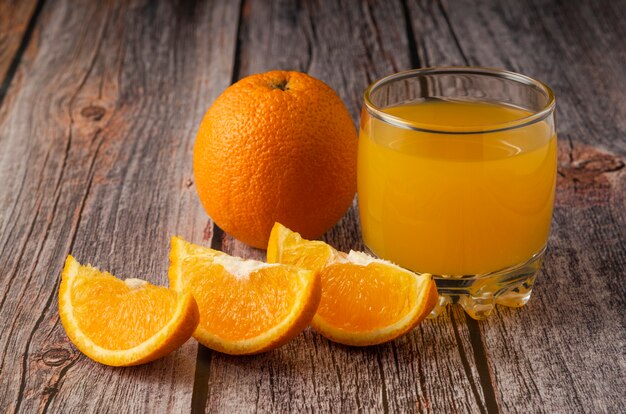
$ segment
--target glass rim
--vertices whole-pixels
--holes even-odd
[[[554,111],[556,103],[555,95],[548,85],[538,80],[522,74],[501,69],[471,66],[440,66],[414,69],[395,73],[379,79],[371,83],[364,92],[364,99],[365,107],[369,114],[382,121],[397,127],[422,132],[446,134],[481,134],[505,131],[522,127],[538,122],[544,119]],[[535,86],[547,95],[547,102],[542,109],[524,117],[512,121],[468,127],[454,127],[423,123],[412,121],[386,113],[371,101],[370,96],[377,89],[391,82],[427,74],[431,75],[444,74],[466,74],[499,77],[518,82],[528,86]]]

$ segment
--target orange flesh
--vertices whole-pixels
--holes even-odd
[[[388,326],[398,321],[409,312],[416,301],[418,292],[414,276],[408,273],[390,266],[378,263],[373,263],[366,266],[361,266],[353,264],[337,264],[327,267],[320,273],[323,295],[316,314],[335,327],[352,331],[368,331]],[[385,291],[385,295],[380,294]]]
[[[267,251],[267,263],[283,263],[292,265],[306,269],[319,272],[326,266],[332,254],[333,249],[327,244],[321,241],[313,241],[305,240],[297,233],[291,231],[280,224],[276,223],[270,236],[270,240]]]
[[[248,278],[240,280],[225,271],[221,265],[212,263],[212,257],[193,256],[185,258],[181,275],[196,275],[183,283],[186,291],[191,291],[201,311],[199,326],[225,340],[242,340],[255,337],[265,332],[287,317],[294,305],[294,299],[298,297],[298,290],[302,284],[293,284],[293,270],[277,267],[263,268],[251,273]]]
[[[131,289],[122,281],[109,274],[90,268],[81,268],[81,275],[76,277],[73,283],[71,298],[74,315],[81,331],[87,335],[95,344],[104,348],[114,350],[122,350],[131,348],[144,342],[166,325],[171,319],[176,309],[177,301],[177,295],[166,288],[150,285],[146,285],[136,289]]]
[[[300,267],[310,270],[319,271],[325,267],[330,257],[331,251],[325,243],[313,241],[306,245],[299,245],[298,248],[286,248],[281,252],[279,262],[291,264]]]

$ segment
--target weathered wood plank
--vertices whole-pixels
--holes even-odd
[[[466,65],[466,58],[459,46],[446,15],[442,3],[438,0],[422,0],[415,2],[406,1],[406,15],[411,28],[409,35],[413,35],[412,46],[414,53],[414,67],[420,67]]]
[[[207,103],[230,82],[239,5],[221,1],[213,4],[130,2],[57,1],[47,2],[19,69],[24,80],[10,89],[0,122],[0,177],[3,184],[0,200],[0,270],[0,398],[0,411],[107,412],[185,412],[191,408],[197,345],[193,340],[167,358],[145,366],[117,370],[94,363],[77,351],[68,341],[59,322],[56,300],[60,270],[68,253],[125,277],[144,277],[155,283],[166,283],[170,235],[177,233],[195,241],[211,239],[210,227],[193,188],[191,158],[193,140]]]
[[[386,411],[397,412],[418,410],[424,412],[484,412],[486,404],[479,381],[470,336],[462,314],[457,309],[435,320],[426,321],[411,334],[390,344],[364,349],[346,347],[332,343],[309,330],[285,346],[269,353],[241,360],[216,353],[212,355],[206,412],[285,412],[290,411],[323,412]],[[277,2],[247,1],[244,5],[240,39],[240,64],[235,78],[273,69],[287,69],[304,71],[326,82],[340,94],[357,123],[362,103],[362,94],[367,85],[376,78],[414,66],[411,58],[403,5],[399,2],[367,2],[338,4],[334,2]],[[324,239],[341,250],[362,249],[355,202],[354,206],[338,224],[325,235]],[[264,258],[264,251],[250,248],[225,234],[221,247],[224,251],[245,257]]]
[[[623,412],[626,408],[623,390],[626,373],[626,358],[623,351],[626,346],[625,316],[626,296],[623,280],[626,270],[626,174],[623,167],[626,156],[626,102],[624,98],[626,46],[623,41],[626,36],[626,2],[605,2],[494,1],[476,8],[474,1],[452,2],[442,6],[453,28],[459,45],[470,64],[503,67],[531,75],[548,83],[557,95],[557,126],[560,142],[559,172],[556,207],[547,258],[530,303],[522,310],[501,309],[490,319],[479,324],[488,354],[493,385],[502,410],[521,412]]]
[[[38,10],[38,0],[23,0],[19,1],[4,1],[0,2],[0,103],[11,80],[12,79],[8,79],[10,70],[17,65],[20,53],[28,42],[32,30]]]

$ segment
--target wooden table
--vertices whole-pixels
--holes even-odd
[[[0,412],[150,412],[412,412],[626,412],[626,172],[626,23],[626,1],[460,0],[436,1],[230,1],[192,2],[22,0],[1,2],[0,16]],[[500,307],[487,321],[475,322],[456,306],[393,343],[361,349],[335,345],[309,330],[279,350],[252,357],[232,357],[213,352],[191,341],[165,359],[140,367],[117,369],[100,365],[83,356],[68,340],[59,321],[57,303],[60,270],[68,253],[123,277],[143,277],[165,285],[170,235],[174,234],[239,255],[263,259],[265,252],[244,246],[215,227],[200,206],[194,187],[191,157],[196,130],[208,106],[229,84],[246,75],[278,68],[304,71],[327,82],[340,94],[357,123],[364,88],[375,79],[399,70],[436,65],[476,65],[508,68],[543,80],[554,88],[558,99],[559,167],[557,199],[547,258],[530,303],[519,311]],[[343,250],[362,247],[355,206],[323,239]]]

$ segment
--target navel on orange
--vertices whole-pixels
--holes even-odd
[[[199,321],[198,309],[194,298],[189,294],[180,294],[166,288],[152,285],[140,279],[127,279],[123,281],[110,274],[89,266],[80,265],[72,256],[68,256],[63,270],[59,296],[59,310],[61,321],[70,340],[85,354],[92,359],[105,365],[118,366],[136,365],[152,361],[166,355],[180,346],[190,338]]]
[[[193,165],[196,188],[203,207],[218,226],[239,240],[256,247],[265,248],[274,222],[279,220],[309,238],[318,237],[338,221],[352,203],[356,190],[357,135],[351,116],[340,98],[328,85],[304,73],[284,71],[273,71],[249,76],[228,87],[209,108],[200,126],[194,146]]]
[[[429,274],[418,275],[386,261],[374,258],[364,253],[352,251],[348,254],[339,252],[323,242],[305,240],[297,233],[276,222],[268,244],[267,257],[268,263],[285,263],[319,271],[322,285],[322,295],[320,304],[311,324],[316,331],[329,339],[343,344],[361,346],[377,344],[392,340],[411,330],[428,315],[435,305],[438,296],[435,284]]]
[[[307,327],[314,315],[320,300],[320,280],[317,272],[303,269],[289,265],[271,264],[230,256],[224,253],[187,242],[177,237],[173,237],[170,258],[169,278],[171,287],[180,292],[192,293],[198,302],[200,313],[200,322],[193,336],[200,342],[211,349],[230,354],[251,354],[263,352],[278,347],[294,337]]]

